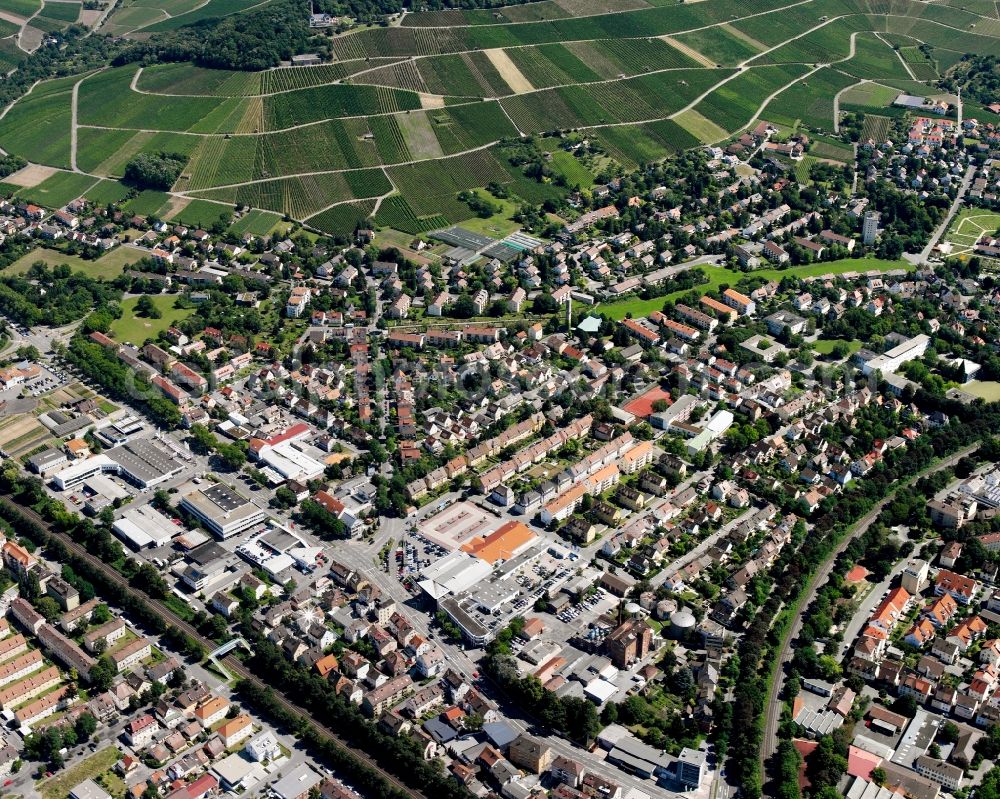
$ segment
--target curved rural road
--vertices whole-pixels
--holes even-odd
[[[853,88],[873,82],[869,79],[863,79],[858,82],[845,87],[841,89],[834,95],[833,102],[833,129],[834,133],[839,133],[840,126],[839,117],[839,108],[841,95]]]
[[[894,497],[897,490],[920,477],[928,475],[949,467],[980,447],[980,442],[963,449],[899,485],[855,524],[850,534],[844,536],[841,542],[815,572],[807,592],[799,601],[799,607],[803,612],[813,600],[820,587],[824,585],[838,557],[852,540],[866,530],[875,520],[884,508]],[[760,755],[762,775],[766,766],[766,762],[777,750],[778,740],[777,735],[783,704],[778,700],[785,682],[784,667],[790,656],[792,642],[797,638],[802,626],[802,613],[798,613],[786,633],[777,657],[775,674],[766,703],[766,720]]]
[[[44,0],[41,1],[38,9],[26,19],[17,34],[16,44],[18,48],[27,53],[33,52],[35,48],[25,48],[22,44],[22,38],[25,30],[33,19],[41,13],[45,6]]]

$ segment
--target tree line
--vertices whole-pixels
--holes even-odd
[[[278,646],[253,631],[243,631],[252,653],[246,664],[251,672],[270,685],[280,685],[284,694],[297,705],[309,708],[312,715],[345,739],[351,747],[367,752],[382,768],[396,775],[409,786],[434,799],[468,799],[468,792],[444,773],[435,761],[424,761],[422,748],[413,738],[393,736],[382,731],[376,722],[364,716],[359,708],[337,695],[332,683],[301,665],[288,660]],[[238,690],[244,702],[294,730],[306,744],[315,749],[350,780],[363,794],[394,799],[403,799],[410,795],[390,785],[379,775],[303,719],[285,708],[269,689],[263,689],[249,681],[240,681]]]
[[[949,423],[928,430],[915,442],[904,449],[887,453],[885,461],[863,480],[854,483],[833,501],[825,501],[809,535],[785,548],[772,570],[774,588],[766,603],[755,616],[739,645],[739,674],[734,691],[732,729],[742,731],[730,740],[731,770],[748,799],[758,799],[762,790],[760,759],[764,728],[764,716],[778,648],[791,621],[790,612],[815,571],[851,527],[892,491],[897,480],[904,480],[930,466],[935,459],[944,457],[976,442],[989,440],[1000,423],[1000,405],[976,402],[967,406],[919,391],[915,399],[924,412],[938,411],[950,415]]]

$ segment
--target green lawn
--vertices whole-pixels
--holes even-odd
[[[3,270],[10,274],[23,274],[35,263],[41,261],[51,267],[65,264],[70,266],[73,271],[80,271],[93,278],[110,280],[118,276],[126,265],[135,263],[145,254],[128,246],[118,246],[96,260],[86,260],[75,255],[68,255],[56,250],[45,248],[34,249]]]
[[[708,282],[695,287],[693,290],[703,292],[716,289],[723,283],[734,285],[743,277],[749,274],[769,280],[779,280],[783,277],[809,277],[832,273],[855,271],[860,272],[877,269],[883,271],[899,269],[913,270],[914,266],[905,260],[889,261],[872,258],[865,259],[847,259],[803,265],[781,270],[768,268],[745,273],[722,267],[702,266],[709,278]],[[635,297],[613,303],[598,305],[599,311],[616,320],[621,320],[630,314],[634,317],[645,316],[655,310],[660,310],[665,302],[675,300],[689,291],[683,290],[648,300]]]
[[[114,322],[111,329],[113,336],[119,341],[129,341],[138,346],[148,338],[155,338],[159,333],[190,315],[191,311],[176,309],[173,306],[176,299],[176,295],[157,295],[152,298],[162,315],[160,319],[148,319],[137,317],[134,309],[139,298],[135,297],[127,299],[122,303],[123,311],[122,317]]]
[[[1000,382],[994,381],[973,381],[960,387],[962,390],[975,396],[980,397],[989,402],[1000,401]]]
[[[594,177],[585,165],[571,153],[561,150],[552,152],[552,163],[555,169],[566,178],[568,185],[573,186],[578,184],[584,189],[594,186]]]
[[[482,235],[498,239],[502,239],[520,228],[520,224],[514,221],[511,217],[516,213],[518,206],[510,200],[501,200],[484,190],[478,190],[474,192],[500,208],[499,212],[486,219],[474,217],[461,223],[461,227]]]
[[[952,222],[944,238],[955,247],[955,254],[964,254],[969,252],[983,234],[994,235],[1000,227],[1000,214],[977,208],[963,208]]]
[[[832,339],[818,339],[812,345],[813,349],[819,354],[824,355],[828,355],[832,352],[835,345],[842,342],[848,344],[849,353],[852,354],[860,350],[862,343],[858,340]]]

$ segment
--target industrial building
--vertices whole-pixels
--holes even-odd
[[[213,534],[222,539],[226,539],[248,530],[265,521],[266,515],[263,510],[224,483],[216,483],[207,488],[194,490],[184,495],[179,507],[203,523]]]
[[[115,474],[142,489],[154,487],[179,474],[186,465],[167,447],[154,439],[146,439],[127,443],[86,459],[77,461],[58,471],[52,478],[53,485],[60,491],[74,490],[98,474]]]
[[[170,519],[149,505],[129,507],[113,525],[112,530],[131,548],[137,551],[142,549],[159,547],[168,543],[181,530]]]

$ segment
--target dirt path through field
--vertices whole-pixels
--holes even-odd
[[[710,68],[717,68],[717,63],[685,44],[669,36],[661,36],[660,39],[669,45],[673,47],[704,66]]]
[[[534,87],[513,62],[505,51],[499,48],[485,49],[484,53],[516,95],[534,91]]]

